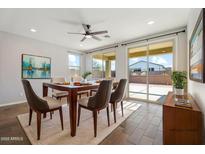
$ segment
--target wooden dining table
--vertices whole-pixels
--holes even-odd
[[[77,93],[80,91],[82,91],[96,89],[99,87],[99,84],[97,83],[90,84],[77,86],[75,85],[65,85],[50,83],[43,83],[43,97],[46,97],[48,94],[48,88],[55,89],[61,91],[67,91],[69,93],[67,98],[67,102],[69,107],[70,123],[70,133],[73,138],[76,134],[77,118]]]

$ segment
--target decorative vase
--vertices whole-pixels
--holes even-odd
[[[175,88],[174,91],[175,95],[183,96],[184,94],[184,89],[179,89]]]

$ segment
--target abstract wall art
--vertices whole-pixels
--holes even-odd
[[[205,24],[205,20],[204,22],[205,14],[205,9],[202,9],[202,10],[199,16],[190,40],[189,43],[189,76],[191,80],[204,83],[205,81],[205,66],[204,62],[205,58],[205,50],[204,46],[205,38],[204,33],[205,35],[205,28],[204,30]]]
[[[47,57],[39,56],[34,55],[22,54],[22,78],[25,79],[50,79],[51,77],[51,58]]]

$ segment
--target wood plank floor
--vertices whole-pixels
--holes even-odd
[[[125,121],[116,129],[105,139],[100,144],[113,145],[117,145],[122,144],[126,145],[135,144],[158,144],[158,145],[162,144],[162,105],[141,102],[139,103],[143,105],[136,111]],[[28,112],[27,104],[20,104],[18,105],[14,105],[0,108],[0,144],[30,144],[30,143],[23,130],[18,122],[16,115]]]
[[[162,106],[157,104],[139,102],[143,105],[136,111],[114,131],[103,141],[102,140],[101,144],[122,145],[120,144],[131,145],[136,145],[134,144],[141,145],[147,145],[154,144],[161,145],[162,143]]]

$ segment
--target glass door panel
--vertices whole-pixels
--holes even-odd
[[[108,79],[115,78],[115,67],[116,53],[114,52],[107,52],[109,53],[105,53],[103,54],[104,64],[104,78]]]
[[[128,52],[129,62],[129,97],[134,98],[147,100],[147,46],[140,46],[142,47],[130,48]]]
[[[102,78],[104,73],[103,72],[103,55],[101,54],[95,54],[97,55],[93,55],[92,62],[92,78],[96,80],[100,79]]]
[[[173,90],[172,89],[171,74],[173,63],[173,42],[171,41],[165,41],[167,42],[163,42],[148,44],[147,45],[128,49],[129,65],[129,97],[133,98],[142,99],[162,104],[168,92]]]
[[[148,100],[160,103],[163,103],[165,97],[169,91],[172,91],[172,87],[171,74],[173,63],[173,42],[171,41],[167,42],[162,42],[148,45],[148,60],[149,58],[148,67]]]
[[[113,52],[104,53],[100,53],[93,55],[92,60],[92,76],[94,80],[95,78],[95,80],[104,78],[108,79],[115,78],[115,73],[116,75],[115,68],[115,62],[116,58],[116,54],[113,50]]]

